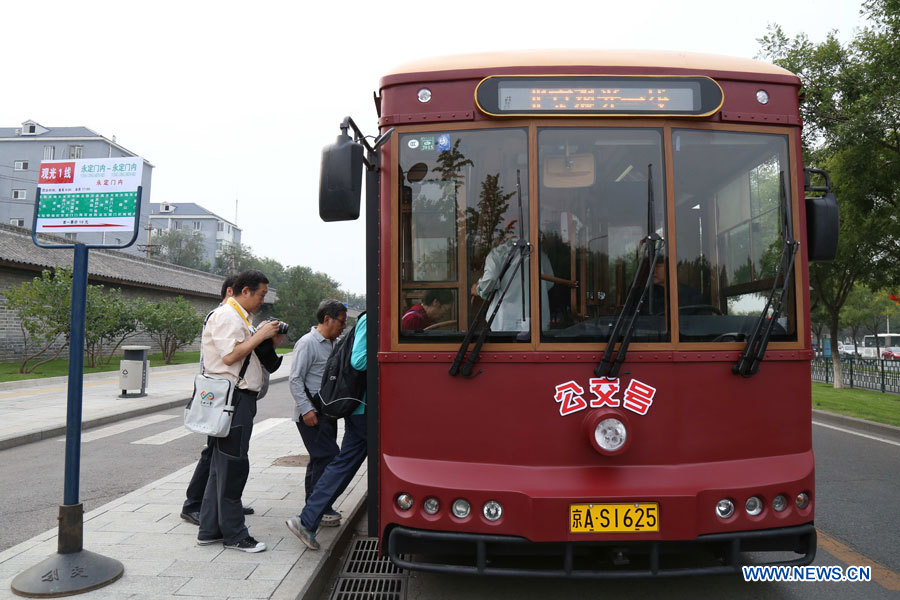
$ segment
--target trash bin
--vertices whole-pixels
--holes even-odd
[[[146,397],[146,391],[148,371],[148,352],[151,346],[134,346],[123,346],[124,355],[120,363],[119,387],[122,391],[120,398]],[[135,390],[140,389],[140,393],[128,393],[128,390]]]

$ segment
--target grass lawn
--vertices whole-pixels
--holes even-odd
[[[896,426],[900,426],[900,395],[859,389],[834,389],[831,384],[813,382],[812,387],[812,408],[849,416],[878,422]]]
[[[15,381],[68,375],[68,358],[61,358],[38,366],[34,373],[18,374],[20,362],[0,363],[0,382]],[[197,364],[199,360],[199,351],[193,352],[176,352],[172,364]],[[120,357],[114,357],[108,365],[103,365],[92,368],[85,366],[84,373],[92,373],[112,371],[118,371]],[[149,355],[150,367],[165,366],[161,353]],[[276,348],[277,354],[284,354],[293,351],[291,346]]]

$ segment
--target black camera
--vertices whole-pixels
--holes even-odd
[[[283,335],[288,333],[289,327],[287,323],[280,322],[278,328],[278,333]],[[279,321],[279,319],[272,317],[268,317],[264,322],[275,321]]]

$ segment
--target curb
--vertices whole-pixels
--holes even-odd
[[[104,425],[131,418],[165,410],[185,405],[191,396],[180,398],[104,416],[82,421],[82,431]],[[0,440],[0,451],[58,436],[66,433],[67,426],[63,424],[39,430]],[[288,374],[271,379],[270,383],[278,383],[288,379]]]
[[[862,432],[880,435],[891,439],[900,441],[900,427],[880,423],[815,409],[812,409],[813,418],[828,424],[837,425]]]
[[[330,579],[332,573],[337,567],[353,537],[356,525],[364,514],[367,503],[367,493],[362,495],[354,508],[350,517],[342,523],[340,532],[332,545],[327,551],[327,556],[318,562],[317,566],[309,575],[303,588],[296,597],[297,600],[318,600],[324,597],[325,589]],[[274,595],[272,600],[277,600]]]

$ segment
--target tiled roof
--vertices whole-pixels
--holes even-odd
[[[89,279],[106,283],[121,284],[165,290],[188,295],[218,298],[223,280],[221,276],[114,250],[91,249],[88,259]],[[72,266],[73,252],[71,248],[52,249],[39,247],[32,242],[30,230],[0,223],[0,265],[20,265],[25,268],[40,269],[58,266]],[[72,243],[68,239],[57,236],[39,234],[39,239],[48,243]],[[265,303],[273,303],[278,299],[275,290],[270,289],[265,299]]]
[[[46,128],[49,130],[40,134],[35,134],[17,135],[16,130],[21,131],[22,127],[8,128],[0,128],[0,138],[20,138],[25,139],[53,137],[92,138],[102,137],[99,134],[83,126],[76,126],[74,127],[64,127]]]

